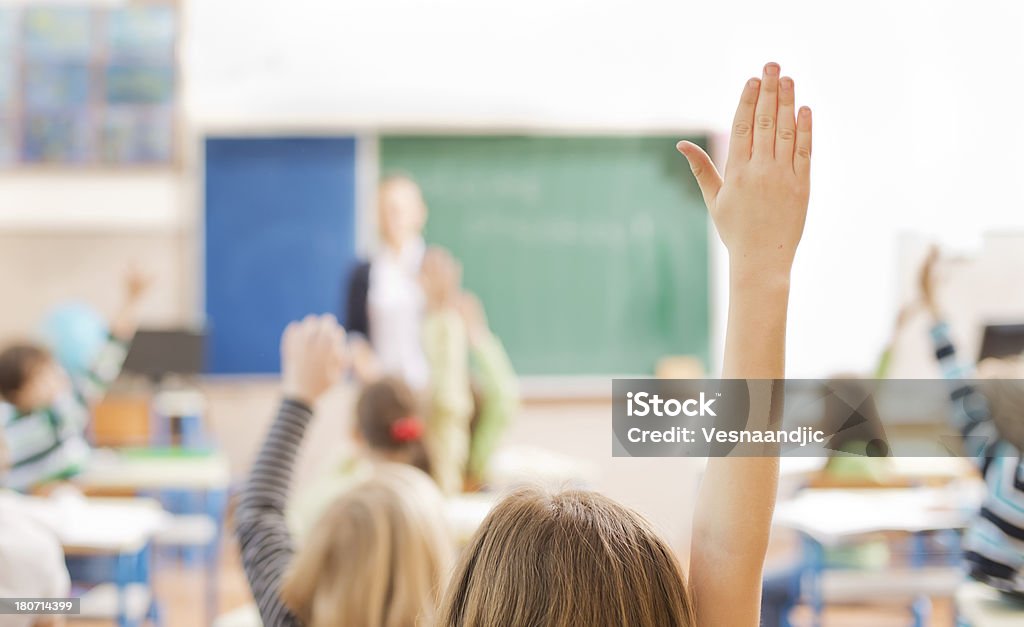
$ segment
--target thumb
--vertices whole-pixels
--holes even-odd
[[[687,141],[679,141],[676,147],[688,161],[692,172],[700,188],[706,205],[710,210],[722,185],[722,179],[708,154],[697,145]]]

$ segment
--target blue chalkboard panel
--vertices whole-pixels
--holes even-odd
[[[205,142],[205,300],[209,336],[207,360],[208,371],[219,374],[272,373],[279,372],[278,338],[286,323],[307,314],[338,311],[343,281],[355,262],[355,140],[351,138],[317,138],[208,138]]]

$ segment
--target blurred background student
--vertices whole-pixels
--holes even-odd
[[[963,549],[970,576],[993,587],[1024,605],[1024,466],[1024,374],[1020,355],[986,361],[976,367],[958,354],[939,305],[940,282],[936,272],[941,256],[937,247],[929,249],[920,273],[921,302],[933,325],[930,332],[936,356],[945,377],[951,380],[952,425],[962,437],[965,454],[976,460],[986,484],[987,493],[979,511],[964,535]],[[972,382],[976,371],[983,380]]]
[[[424,441],[425,424],[421,416],[422,402],[401,378],[385,377],[362,386],[355,408],[353,441],[357,449],[340,454],[317,475],[296,490],[296,494],[290,501],[288,513],[289,526],[294,537],[301,542],[324,512],[338,497],[355,484],[373,474],[376,466],[382,463],[410,465],[429,475],[431,471],[430,460]]]
[[[124,286],[124,304],[111,322],[107,339],[82,365],[83,371],[69,373],[49,349],[38,343],[18,343],[0,350],[0,423],[9,449],[10,469],[5,476],[6,486],[25,491],[51,481],[69,478],[80,472],[88,461],[90,449],[86,439],[91,407],[99,401],[119,374],[137,325],[138,309],[152,279],[134,270],[126,275]],[[81,339],[72,336],[61,339],[58,346]]]
[[[56,537],[22,502],[22,495],[0,487],[0,598],[7,600],[21,598],[64,598],[70,593],[70,578],[65,564],[63,551]],[[21,615],[5,612],[0,618],[0,627],[59,627],[65,623],[63,617],[51,615]],[[5,439],[0,432],[0,486],[10,466],[10,458]]]

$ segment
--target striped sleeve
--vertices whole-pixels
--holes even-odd
[[[99,402],[119,375],[127,355],[129,343],[109,334],[107,341],[98,353],[89,369],[76,378],[75,385],[77,391],[85,402],[89,404]]]
[[[312,417],[312,410],[301,402],[285,399],[281,404],[278,415],[267,436],[251,470],[250,476],[240,496],[236,514],[236,533],[241,546],[243,566],[265,627],[281,627],[302,625],[281,601],[280,592],[282,581],[294,554],[294,545],[286,523],[285,508],[296,458],[308,424]]]
[[[947,324],[941,321],[932,328],[931,333],[936,356],[944,377],[952,382],[950,393],[954,424],[963,439],[964,452],[975,459],[984,470],[1001,442],[984,395],[969,383],[968,379],[974,375],[972,366],[960,363]]]

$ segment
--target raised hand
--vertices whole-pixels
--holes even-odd
[[[747,81],[735,114],[724,180],[718,173],[707,154],[694,144],[680,141],[678,148],[687,158],[730,258],[730,288],[728,321],[721,377],[780,380],[785,374],[785,343],[790,271],[805,222],[810,187],[811,113],[805,107],[796,112],[793,80],[779,76],[778,64],[766,64],[762,78]],[[710,458],[699,491],[693,525],[690,579],[696,602],[698,624],[708,627],[758,626],[762,573],[777,490],[778,460],[770,457]],[[767,426],[771,403],[751,409],[751,419]]]
[[[462,268],[449,251],[441,247],[433,246],[426,251],[421,268],[421,281],[428,309],[435,310],[452,308],[456,307],[461,288]]]
[[[729,251],[732,273],[754,271],[763,278],[766,272],[789,272],[804,227],[810,188],[811,130],[811,111],[803,106],[796,113],[794,82],[790,77],[780,77],[780,67],[773,62],[765,66],[761,80],[753,78],[746,83],[734,117],[724,180],[708,156],[700,147],[687,141],[680,142],[677,147],[687,159],[721,238]]]
[[[922,304],[933,317],[938,318],[940,314],[937,299],[937,286],[938,282],[937,269],[941,256],[938,246],[932,245],[929,250],[923,263],[920,270],[918,279]]]
[[[458,309],[464,323],[469,341],[473,344],[477,344],[485,339],[489,335],[490,330],[483,305],[476,295],[468,291],[463,291],[458,300]]]
[[[151,287],[154,282],[153,276],[143,271],[137,267],[133,266],[126,271],[124,278],[124,293],[126,302],[131,303],[138,302],[146,293]]]
[[[283,392],[285,397],[311,405],[321,396],[338,382],[348,364],[348,358],[345,346],[345,333],[332,314],[317,316],[309,315],[301,321],[289,324],[282,335],[281,349]]]
[[[111,332],[115,337],[128,342],[134,335],[138,325],[139,311],[141,307],[143,298],[154,282],[154,277],[135,266],[130,266],[125,273],[123,280],[123,302],[109,323]]]

